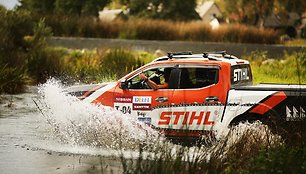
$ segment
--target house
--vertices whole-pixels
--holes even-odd
[[[210,23],[213,29],[218,28],[220,24],[219,23],[221,22],[217,19],[223,16],[219,8],[215,2],[213,1],[205,1],[205,2],[198,6],[196,9],[197,12],[201,18],[202,21],[205,22]]]
[[[285,18],[283,15],[282,19],[280,16],[273,14],[269,15],[268,17],[264,19],[263,24],[264,27],[267,28],[272,28],[281,32],[288,35],[290,37],[295,37],[299,36],[298,32],[299,33],[301,29],[299,27],[302,25],[299,25],[297,21],[302,20],[299,22],[303,22],[301,17],[296,13],[294,12],[290,12]]]
[[[215,18],[216,17],[222,17],[222,14],[219,8],[214,1],[205,1],[205,2],[198,6],[196,10],[201,18],[203,22],[209,22]]]

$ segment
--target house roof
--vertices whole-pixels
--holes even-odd
[[[206,14],[211,7],[215,4],[214,1],[205,1],[202,5],[198,6],[196,10],[200,16],[202,16]]]
[[[105,9],[105,10],[99,12],[99,18],[102,20],[107,20],[111,21],[117,18],[119,14],[123,13],[123,10],[122,9],[118,9],[110,10]]]

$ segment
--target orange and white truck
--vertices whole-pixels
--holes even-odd
[[[189,52],[180,52],[176,53],[168,53],[168,56],[161,57],[149,63],[126,75],[116,82],[96,85],[87,85],[70,88],[69,91],[77,96],[85,102],[101,105],[109,106],[125,114],[130,115],[143,122],[162,132],[168,137],[199,137],[243,121],[250,121],[259,120],[263,122],[272,117],[286,122],[291,122],[305,118],[306,102],[306,85],[295,85],[265,84],[253,85],[251,68],[249,62],[238,58],[225,52],[208,52],[201,54],[193,54]],[[168,83],[168,87],[163,89],[152,89],[148,84],[148,80],[157,84],[161,84]],[[148,78],[144,81],[138,76],[143,72]],[[169,79],[165,79],[165,70],[170,69]]]

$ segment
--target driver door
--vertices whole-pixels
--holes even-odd
[[[120,111],[124,114],[130,115],[137,118],[138,120],[146,123],[151,125],[151,112],[154,108],[168,105],[172,102],[171,100],[174,90],[175,89],[159,89],[155,90],[150,87],[147,83],[139,78],[139,74],[143,73],[151,80],[158,84],[166,83],[163,77],[162,72],[165,67],[152,67],[154,68],[149,68],[143,71],[140,71],[136,73],[131,77],[125,80],[126,90],[118,85],[114,92],[114,108]],[[169,82],[171,79],[171,74],[170,76]]]

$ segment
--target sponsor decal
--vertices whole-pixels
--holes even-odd
[[[248,69],[246,68],[242,68],[240,69],[234,69],[233,76],[234,74],[234,79],[233,77],[234,82],[242,81],[245,80],[249,80],[250,76],[249,78],[248,71]]]
[[[115,97],[115,100],[114,101],[118,103],[132,103],[132,97]]]
[[[151,118],[149,117],[138,117],[138,121],[143,122],[146,124],[150,125],[151,123]]]
[[[133,110],[151,110],[151,104],[133,104]]]
[[[143,112],[137,111],[137,116],[139,117],[143,117],[147,116],[147,112]]]
[[[290,107],[286,106],[286,121],[299,121],[305,118],[306,117],[305,112],[305,110],[301,107],[303,106],[297,107],[294,106]],[[299,109],[299,110],[297,109],[298,107]]]
[[[151,104],[152,101],[152,97],[150,96],[133,96],[133,104]]]
[[[114,108],[119,111],[120,111],[124,114],[131,114],[135,115],[139,114],[135,111],[151,111],[151,105],[152,97],[150,96],[140,96],[126,97],[120,96],[114,98]]]
[[[115,97],[114,100],[114,109],[115,109],[123,113],[124,114],[131,114],[132,112],[132,97]]]
[[[213,125],[214,123],[214,121],[209,121],[211,113],[210,111],[205,112],[203,111],[198,112],[196,111],[177,111],[173,112],[167,111],[165,111],[161,113],[160,118],[158,122],[158,125],[177,125],[181,123],[183,125],[190,124],[188,125],[193,125],[194,123],[197,125]],[[173,116],[174,118],[174,119],[173,123],[170,123]]]

